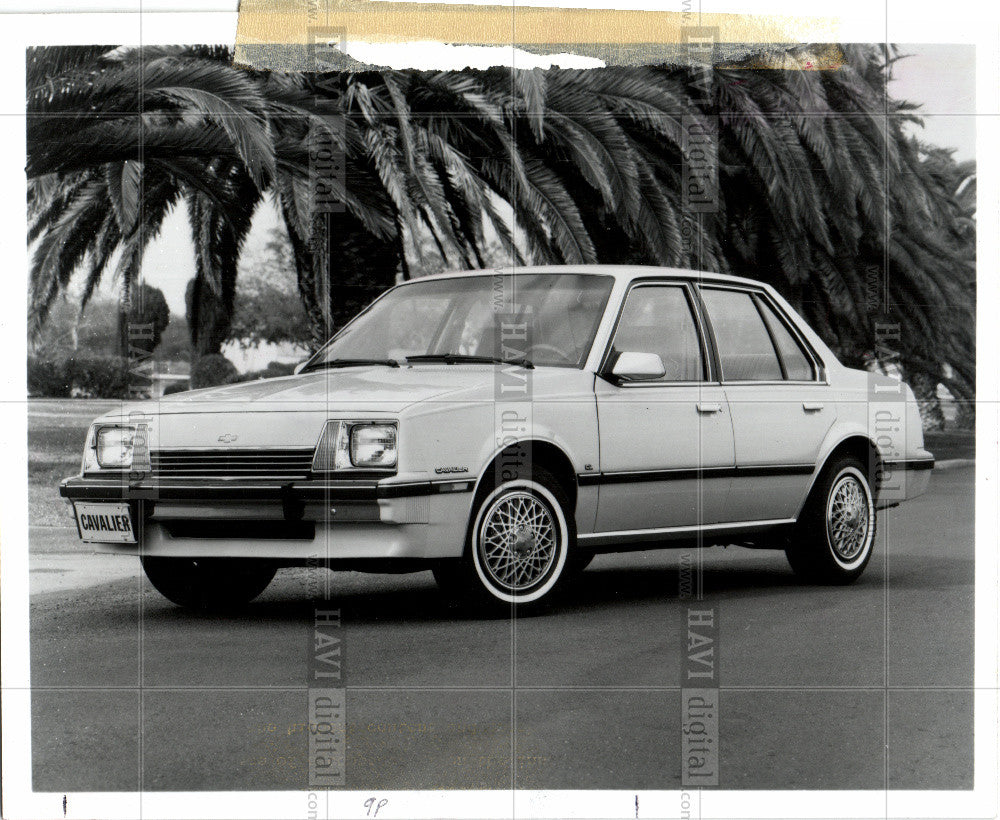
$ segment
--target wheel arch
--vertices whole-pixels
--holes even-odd
[[[475,509],[483,494],[491,490],[504,481],[531,476],[531,467],[536,466],[544,468],[558,481],[570,504],[570,509],[565,512],[570,516],[575,512],[578,493],[577,474],[572,462],[564,449],[551,441],[529,438],[510,443],[496,452],[479,474],[474,488],[471,514],[475,514]]]
[[[816,483],[832,460],[846,455],[855,457],[865,466],[874,500],[877,506],[879,483],[882,471],[882,457],[878,448],[869,436],[859,433],[854,433],[845,436],[828,448],[826,454],[819,462],[797,511],[796,518],[800,517],[812,493]]]
[[[478,476],[473,491],[469,509],[463,553],[467,552],[474,523],[479,507],[484,497],[503,481],[529,477],[531,473],[525,468],[508,478],[504,476],[502,465],[507,464],[516,470],[526,453],[530,453],[530,464],[543,467],[559,482],[569,502],[569,509],[564,511],[567,521],[573,520],[577,501],[577,488],[576,473],[568,456],[558,445],[543,439],[524,439],[508,444],[495,452]]]

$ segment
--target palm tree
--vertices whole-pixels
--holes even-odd
[[[531,256],[540,261],[638,262],[744,273],[770,282],[789,297],[844,358],[856,364],[876,346],[880,326],[899,324],[902,364],[910,374],[953,383],[957,394],[971,399],[974,388],[974,270],[969,233],[942,229],[942,215],[956,212],[954,190],[936,180],[918,145],[902,132],[914,106],[888,98],[886,88],[895,56],[874,47],[846,47],[843,64],[835,71],[753,70],[739,64],[704,72],[676,66],[511,72],[505,69],[447,75],[412,72],[392,78],[403,100],[392,109],[400,131],[442,133],[498,197],[510,202]],[[710,213],[692,216],[683,198],[691,118],[707,129],[718,160],[718,197]],[[456,93],[426,102],[430,82],[439,86],[457,79],[478,90],[478,98],[497,102],[505,124],[501,131],[485,124],[487,112],[456,105]]]
[[[974,267],[968,232],[942,228],[941,214],[956,214],[955,189],[902,128],[913,107],[886,96],[894,52],[845,46],[843,65],[833,71],[751,70],[740,64],[701,69],[679,66],[571,71],[351,71],[302,77],[235,71],[219,51],[150,49],[29,58],[29,162],[34,235],[41,237],[33,269],[34,314],[39,317],[85,257],[89,280],[99,276],[114,247],[126,248],[119,270],[127,287],[166,210],[182,199],[187,202],[199,258],[191,325],[198,351],[217,350],[228,329],[238,254],[254,209],[266,192],[273,196],[285,219],[297,261],[299,289],[318,340],[399,276],[409,276],[406,240],[428,234],[449,264],[478,267],[487,233],[499,236],[513,262],[640,262],[744,273],[770,282],[786,294],[846,360],[858,362],[874,347],[878,322],[898,323],[905,369],[938,381],[947,377],[955,395],[974,396]],[[692,215],[685,199],[692,121],[700,124],[717,162],[718,190],[711,211]],[[335,146],[344,160],[345,176],[328,180],[342,209],[332,213],[313,208],[309,157],[318,137]]]
[[[459,248],[471,265],[484,233],[480,216],[485,208],[500,235],[509,233],[482,183],[441,136],[408,125],[394,73],[314,80],[239,71],[225,63],[225,49],[88,49],[34,49],[28,54],[29,242],[38,241],[31,270],[30,324],[37,332],[55,298],[78,269],[85,268],[84,305],[116,253],[121,257],[115,272],[127,294],[140,268],[143,252],[173,206],[186,203],[196,247],[197,273],[188,310],[194,350],[200,354],[216,352],[227,335],[232,310],[238,256],[258,203],[270,191],[285,217],[298,265],[300,291],[319,339],[394,282],[404,265],[404,231],[430,230],[441,248]],[[312,202],[310,152],[318,135],[326,138],[344,157],[347,178],[331,180],[342,211],[322,213]],[[338,128],[329,115],[339,115],[350,109]],[[360,260],[349,270],[342,269],[345,258]],[[346,106],[335,101],[346,94]]]
[[[236,260],[262,185],[274,174],[275,161],[263,96],[258,85],[222,64],[212,49],[201,49],[194,57],[176,49],[126,50],[57,48],[29,50],[27,64],[29,242],[37,240],[31,271],[30,326],[37,332],[56,296],[77,269],[83,268],[85,281],[82,301],[85,305],[116,253],[119,260],[115,271],[127,295],[136,279],[147,244],[157,235],[167,213],[182,200],[187,202],[198,244],[197,287],[206,295],[191,323],[194,348],[204,353],[224,334],[205,326],[214,304],[222,306],[215,314],[225,317],[232,301],[229,279],[234,276]]]

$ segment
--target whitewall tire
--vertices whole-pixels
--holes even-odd
[[[876,522],[875,499],[870,480],[864,465],[855,457],[843,456],[828,464],[816,482],[793,534],[786,548],[786,556],[796,573],[808,580],[820,583],[840,584],[851,583],[861,575],[870,560],[875,544]]]
[[[555,479],[543,468],[535,468],[530,478],[516,479],[477,494],[470,524],[465,554],[461,561],[443,563],[433,571],[440,586],[479,608],[502,614],[534,608],[552,595],[566,575],[567,559],[575,540],[575,528],[566,495]]]

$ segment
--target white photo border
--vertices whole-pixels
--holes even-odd
[[[949,4],[946,20],[940,4],[921,2],[891,8],[854,0],[836,5],[844,42],[971,43],[977,46],[977,164],[979,200],[977,372],[975,613],[975,789],[968,791],[708,791],[692,794],[691,818],[998,817],[998,479],[1000,424],[1000,374],[990,363],[1000,351],[995,311],[1000,295],[997,219],[1000,208],[998,161],[992,148],[1000,144],[998,30],[997,19],[983,19],[982,7],[966,0]],[[31,45],[112,43],[121,44],[233,43],[237,24],[235,12],[135,12],[142,3],[130,3],[117,13],[2,14],[0,68],[7,79],[0,93],[4,121],[0,182],[7,193],[0,201],[0,231],[9,275],[0,309],[0,339],[4,349],[0,425],[0,452],[4,453],[0,507],[0,563],[2,712],[3,812],[6,818],[64,817],[63,794],[32,792],[28,591],[26,340],[27,279],[15,275],[29,268],[25,240],[25,178],[24,51]],[[506,798],[497,791],[382,792],[390,801],[379,817],[632,818],[637,795],[643,818],[681,816],[681,791],[517,791]],[[66,817],[157,818],[307,817],[308,791],[288,792],[218,792],[76,793],[68,795]],[[320,817],[363,818],[370,792],[339,791],[320,794]],[[798,15],[809,12],[800,3],[766,0],[704,9]],[[528,4],[663,9],[661,3],[558,2]],[[168,3],[145,3],[145,8],[165,8]]]

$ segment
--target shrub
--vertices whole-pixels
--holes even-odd
[[[275,377],[292,375],[298,362],[286,363],[275,361],[270,361],[265,369],[266,377]]]
[[[234,381],[244,382],[277,377],[292,375],[296,364],[294,363],[284,363],[272,361],[262,370],[248,372],[237,377]]]
[[[190,376],[190,389],[196,389],[226,384],[238,379],[239,374],[234,364],[220,354],[209,354],[198,358],[192,365]]]
[[[168,395],[187,391],[191,389],[189,385],[181,382],[175,382],[166,386],[163,392],[163,395]]]
[[[149,380],[128,372],[126,360],[118,357],[110,358],[75,358],[71,360],[72,385],[71,394],[76,397],[99,398],[126,398],[147,391],[149,387]]]
[[[140,396],[147,392],[150,386],[148,380],[128,370],[128,361],[121,357],[70,357],[52,360],[29,356],[27,370],[28,392],[33,396],[60,398],[78,397],[83,398],[130,398]]]
[[[72,385],[68,380],[64,363],[29,356],[27,366],[27,387],[29,396],[34,396],[58,398],[66,398],[70,396]]]

